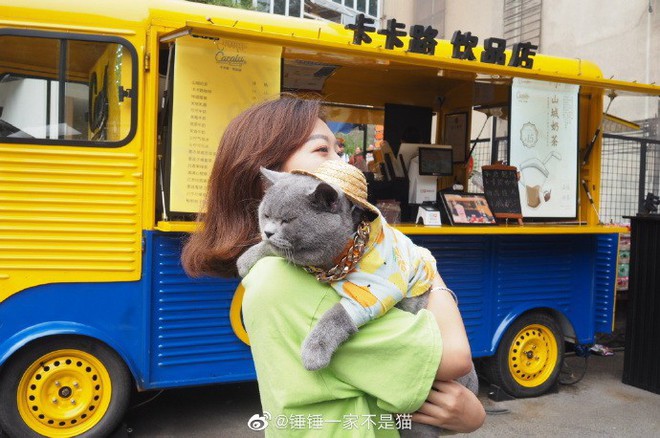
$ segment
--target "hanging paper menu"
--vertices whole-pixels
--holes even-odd
[[[234,40],[220,39],[216,40],[186,36],[177,39],[173,77],[173,105],[169,204],[171,212],[199,213],[206,192],[208,180],[220,138],[229,122],[242,111],[255,104],[277,96],[280,90],[280,75],[281,47]]]

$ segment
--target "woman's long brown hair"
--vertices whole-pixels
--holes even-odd
[[[260,176],[260,167],[278,170],[295,151],[303,145],[311,133],[317,120],[321,115],[321,105],[318,99],[301,99],[291,95],[283,95],[280,99],[261,103],[246,110],[230,122],[221,139],[208,184],[205,212],[199,214],[198,219],[202,223],[198,231],[192,234],[184,246],[182,254],[182,264],[188,275],[195,277],[206,275],[227,277],[237,275],[235,261],[243,251],[260,240],[258,226],[257,209],[264,192]]]

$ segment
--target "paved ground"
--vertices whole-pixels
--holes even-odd
[[[533,399],[494,402],[489,399],[485,387],[480,396],[488,411],[501,413],[489,415],[483,428],[471,435],[477,437],[504,437],[517,436],[534,437],[557,436],[604,437],[645,437],[660,436],[660,395],[622,384],[623,352],[617,352],[613,357],[590,356],[585,378],[572,386],[560,386],[558,392]],[[167,391],[149,403],[131,410],[126,420],[130,437],[197,437],[201,438],[232,437],[262,437],[262,432],[253,432],[247,428],[247,421],[253,415],[260,412],[260,407],[256,383]]]
[[[572,386],[560,386],[558,392],[534,399],[528,399],[494,403],[487,398],[483,400],[487,409],[507,409],[508,413],[500,415],[489,415],[484,427],[472,435],[476,437],[500,437],[521,436],[532,437],[553,436],[566,437],[570,436],[589,437],[660,437],[660,395],[646,391],[621,383],[623,367],[623,353],[618,353],[614,356],[608,357],[590,356],[587,371],[583,380]]]

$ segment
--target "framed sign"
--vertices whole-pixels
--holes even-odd
[[[453,149],[453,161],[463,163],[466,158],[468,138],[468,115],[466,111],[461,113],[449,114],[445,115],[443,129],[443,144],[451,145]]]
[[[497,222],[489,206],[485,196],[483,194],[445,193],[441,193],[441,200],[447,216],[447,218],[452,225],[495,225]]]
[[[520,198],[522,213],[525,218],[559,219],[572,219],[577,217],[578,162],[578,96],[579,86],[575,85],[514,78],[512,85],[511,108],[510,120],[509,163],[518,168],[520,175]]]
[[[498,218],[509,218],[522,219],[517,167],[498,164],[481,167],[483,180],[484,192],[493,213]]]

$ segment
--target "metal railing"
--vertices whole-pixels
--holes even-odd
[[[642,210],[647,193],[652,192],[655,196],[660,195],[660,140],[640,136],[644,133],[636,135],[619,135],[605,133],[602,142],[600,198],[599,207],[600,220],[604,223],[628,223],[624,216],[633,216]],[[483,189],[480,176],[480,167],[498,161],[508,162],[508,137],[499,137],[492,141],[488,138],[473,140],[469,146],[475,146],[472,155],[474,162],[473,178],[468,181],[467,191],[473,193],[482,193]]]
[[[643,210],[643,204],[647,193],[651,192],[656,195],[660,194],[660,140],[630,135],[603,134],[601,172],[600,213],[601,221],[607,223],[612,222],[616,223],[629,222],[623,216],[631,216]]]

